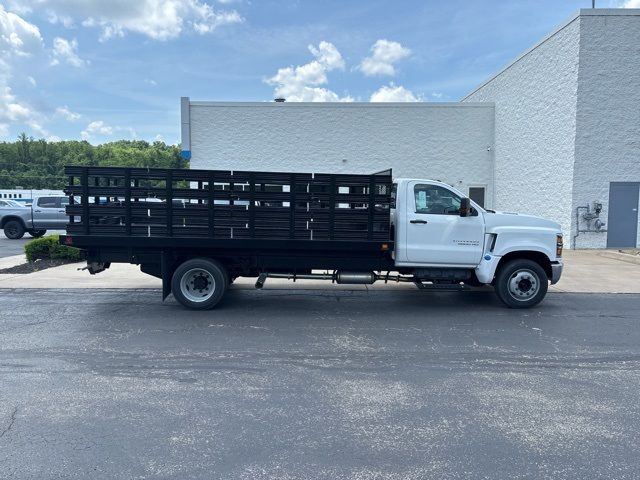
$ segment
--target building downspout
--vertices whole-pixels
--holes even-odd
[[[191,158],[190,112],[190,101],[189,97],[181,97],[181,155],[183,159],[188,160],[192,159]]]

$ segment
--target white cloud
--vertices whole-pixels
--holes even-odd
[[[411,51],[397,42],[379,38],[371,48],[372,55],[364,59],[358,68],[367,76],[385,75],[392,76],[396,74],[394,64],[410,55]]]
[[[70,26],[77,22],[86,27],[101,28],[100,39],[104,41],[114,37],[121,37],[129,32],[141,34],[156,40],[166,40],[178,37],[185,31],[194,31],[200,34],[208,33],[223,25],[238,23],[244,21],[236,10],[220,10],[203,0],[35,0],[22,0],[31,8],[37,7],[46,11],[50,21]]]
[[[419,102],[421,99],[408,90],[401,86],[395,86],[392,82],[387,86],[383,86],[371,95],[370,102]]]
[[[46,121],[46,117],[39,112],[23,102],[19,102],[9,86],[5,85],[0,85],[0,136],[7,136],[9,133],[9,126],[12,124],[22,124],[28,126],[30,130],[40,137],[47,137],[51,134],[47,129],[42,126],[43,121]]]
[[[11,11],[19,15],[26,15],[32,13],[33,9],[22,0],[6,0],[5,3],[8,6],[7,10]]]
[[[30,108],[17,102],[16,98],[13,94],[11,88],[7,86],[2,86],[0,89],[0,122],[24,122],[30,119],[32,115]]]
[[[623,3],[623,8],[640,8],[640,0],[626,0],[624,4]]]
[[[81,118],[81,115],[77,113],[70,111],[68,107],[66,106],[62,106],[64,107],[58,107],[55,112],[57,116],[58,115],[66,119],[67,120],[72,122],[77,120]]]
[[[26,76],[27,80],[30,84],[33,87],[37,87],[37,83],[35,79],[31,76]]]
[[[4,57],[11,55],[27,56],[41,49],[43,43],[41,34],[37,26],[33,25],[14,13],[5,10],[2,4],[0,4],[0,55]]]
[[[43,41],[38,27],[25,20],[16,13],[8,11],[0,3],[0,137],[9,135],[9,125],[25,125],[37,135],[48,136],[49,132],[41,124],[46,121],[46,116],[41,113],[26,102],[22,101],[14,94],[10,84],[13,77],[13,65],[15,60],[21,57],[27,57],[39,53],[42,49]],[[35,79],[23,74],[23,79],[35,86]]]
[[[38,121],[34,119],[29,119],[31,120],[26,121],[26,123],[30,128],[33,132],[34,132],[40,137],[46,137],[50,136],[50,135],[49,131],[44,128],[39,121]]]
[[[70,41],[60,37],[55,37],[53,43],[53,58],[50,65],[57,65],[64,62],[75,67],[81,67],[88,63],[84,60],[80,58],[77,52],[78,48],[78,43],[76,39]]]
[[[144,82],[152,86],[157,86],[157,82],[155,80],[151,79],[145,79]]]
[[[264,80],[267,84],[275,86],[274,96],[283,98],[291,102],[325,102],[354,101],[350,96],[342,97],[330,90],[320,86],[328,83],[327,73],[337,69],[344,70],[345,64],[340,53],[334,45],[325,41],[321,41],[318,47],[311,45],[307,48],[316,59],[302,66],[280,68],[274,76]]]
[[[101,120],[97,120],[89,123],[85,129],[81,131],[81,139],[88,141],[97,136],[110,136],[117,132],[127,132],[132,139],[136,139],[138,136],[134,128],[119,126],[111,126]]]
[[[47,12],[48,16],[48,21],[52,24],[61,24],[66,28],[70,28],[74,27],[74,22],[71,16],[67,15],[59,15],[50,10]]]
[[[101,120],[90,122],[85,129],[81,133],[81,138],[84,140],[88,140],[94,135],[102,135],[109,136],[114,133],[114,128],[110,126]]]

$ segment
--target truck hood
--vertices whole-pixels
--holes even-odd
[[[495,213],[485,212],[485,220],[486,230],[489,234],[494,229],[502,227],[521,227],[544,228],[561,232],[561,227],[559,223],[543,218],[536,216],[505,212],[497,212]]]

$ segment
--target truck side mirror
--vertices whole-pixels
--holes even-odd
[[[469,216],[471,208],[470,199],[465,197],[461,199],[460,208],[459,213],[460,217],[465,217]]]

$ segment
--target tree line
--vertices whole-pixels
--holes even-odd
[[[69,141],[49,142],[43,139],[35,139],[22,133],[15,142],[0,142],[0,188],[7,189],[19,186],[28,189],[61,189],[68,183],[64,173],[65,165],[165,168],[188,168],[188,161],[181,158],[179,147],[159,141],[151,143],[141,140],[121,140],[94,146],[86,141]]]

